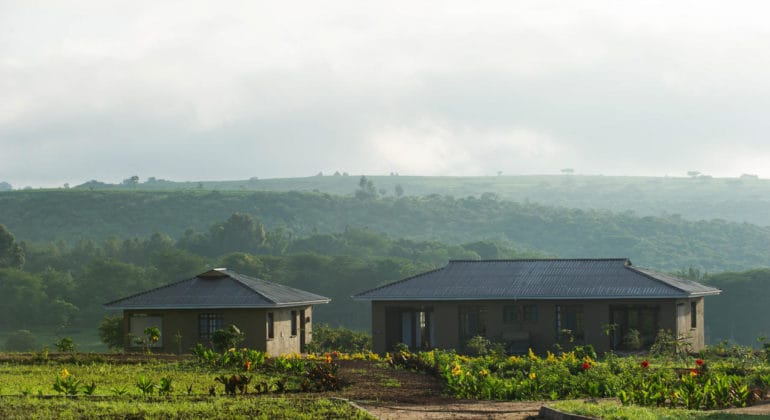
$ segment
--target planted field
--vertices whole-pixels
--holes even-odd
[[[582,410],[620,418],[630,412],[683,418],[717,413],[717,409],[744,407],[764,400],[770,385],[770,368],[765,353],[739,348],[690,356],[607,356],[599,360],[587,348],[570,351],[520,356],[489,355],[470,357],[443,351],[418,352],[400,351],[382,357],[368,353],[273,357],[249,349],[230,349],[221,353],[199,348],[193,356],[126,354],[0,354],[0,418],[179,418],[184,417],[241,418],[370,418],[367,413],[351,406],[346,400],[354,401],[383,417],[440,418],[453,413],[467,417],[526,416],[535,414],[542,402],[586,398],[612,398],[616,401]],[[584,403],[558,406],[576,410]]]

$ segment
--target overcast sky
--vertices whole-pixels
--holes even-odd
[[[717,176],[770,175],[770,4],[765,1],[605,1],[396,2],[276,1],[64,1],[0,0],[0,179],[18,187],[75,185],[91,179],[116,183],[132,175],[177,180],[210,180],[307,176],[339,170],[355,174],[449,175],[552,174],[567,166],[582,174],[684,176],[689,169]]]

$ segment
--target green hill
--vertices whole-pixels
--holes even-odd
[[[616,213],[604,210],[581,210],[502,200],[491,194],[457,199],[447,196],[365,198],[312,192],[220,191],[43,190],[0,193],[0,221],[21,240],[39,242],[85,238],[102,239],[112,236],[120,238],[145,237],[160,231],[180,239],[188,229],[205,232],[213,223],[227,219],[234,212],[251,214],[259,218],[268,229],[280,228],[294,236],[343,231],[347,226],[362,226],[399,238],[440,241],[450,245],[488,239],[560,257],[592,257],[629,256],[635,264],[663,270],[673,270],[692,267],[707,271],[738,270],[768,265],[770,258],[770,228],[719,220],[705,221],[690,221],[678,216],[640,217],[630,212]]]

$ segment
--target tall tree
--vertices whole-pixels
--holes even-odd
[[[23,267],[25,260],[25,256],[23,248],[16,242],[13,234],[9,231],[8,231],[4,225],[0,224],[0,268],[15,268],[20,269]]]
[[[265,243],[266,234],[264,226],[259,220],[255,220],[252,216],[248,214],[234,213],[223,223],[212,226],[210,233],[211,255],[221,255],[232,252],[256,252],[257,248]]]

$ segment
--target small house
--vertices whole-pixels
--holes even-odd
[[[628,258],[612,259],[551,259],[451,261],[444,267],[353,295],[354,300],[372,301],[373,350],[381,353],[391,350],[396,343],[404,343],[414,349],[444,348],[462,350],[469,339],[478,335],[504,344],[510,352],[525,352],[529,348],[542,352],[558,344],[572,345],[590,344],[599,351],[645,348],[651,345],[660,329],[669,330],[677,337],[688,341],[693,351],[704,347],[704,296],[718,295],[721,291],[695,282],[632,266]]]
[[[144,330],[149,327],[158,327],[161,333],[158,342],[152,346],[155,351],[170,353],[180,353],[187,352],[198,343],[209,345],[214,332],[235,324],[244,335],[245,341],[240,345],[273,354],[300,352],[311,339],[312,327],[312,305],[329,303],[330,299],[313,293],[243,275],[227,269],[214,269],[196,276],[104,304],[105,309],[122,310],[124,331],[126,332],[125,351],[138,351],[143,347],[132,338],[144,336]]]

